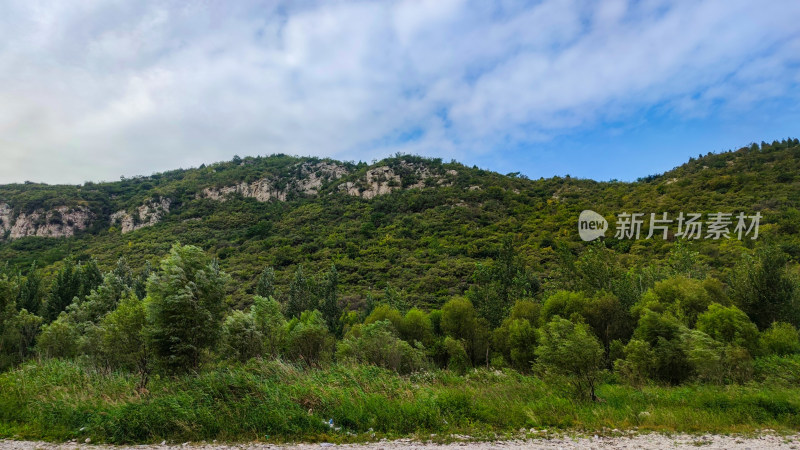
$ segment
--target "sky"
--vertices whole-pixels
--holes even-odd
[[[0,0],[0,183],[22,182],[73,183],[112,180],[248,156],[278,153],[371,162],[400,152],[443,158],[504,173],[519,172],[532,178],[567,175],[604,180],[631,180],[670,169],[699,154],[735,149],[750,143],[800,136],[800,2],[796,0],[587,1],[577,0],[515,1],[511,0],[295,1],[96,1]]]

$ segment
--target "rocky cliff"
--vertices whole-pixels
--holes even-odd
[[[219,167],[208,168],[209,180],[201,179],[189,192],[194,199],[207,199],[223,202],[236,194],[262,202],[290,200],[321,195],[343,194],[360,197],[367,200],[399,190],[451,185],[458,174],[455,170],[433,169],[423,162],[398,159],[372,167],[325,160],[295,161],[273,172],[268,170],[237,177],[240,181],[228,184],[210,185],[218,171],[231,169]],[[135,207],[114,207],[115,204],[128,203],[132,200],[118,199],[115,193],[107,193],[102,210],[107,211],[111,208],[112,214],[80,205],[71,206],[63,205],[30,209],[30,203],[0,200],[0,237],[6,241],[28,236],[51,237],[68,237],[86,229],[97,220],[108,223],[112,229],[127,233],[158,224],[169,214],[175,200],[168,195],[154,195]],[[148,182],[151,177],[140,177],[129,182]],[[35,189],[50,188],[57,192],[58,188],[39,184]],[[45,196],[42,200],[52,203],[57,200]],[[83,187],[77,186],[75,192],[79,196]],[[82,200],[76,197],[75,204]]]
[[[122,233],[127,233],[141,228],[155,225],[168,213],[171,202],[170,198],[159,198],[158,200],[152,199],[136,208],[132,213],[126,210],[119,210],[112,214],[110,218],[112,225],[119,225]]]
[[[80,206],[73,207],[59,206],[48,210],[38,209],[28,213],[21,212],[15,213],[13,208],[8,203],[1,203],[0,208],[0,231],[2,231],[2,238],[6,240],[29,236],[50,237],[66,237],[73,236],[77,232],[86,229],[92,221],[93,215],[86,207]]]

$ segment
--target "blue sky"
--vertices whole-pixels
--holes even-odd
[[[96,1],[0,0],[0,183],[30,180],[58,183],[110,180],[250,155],[281,153],[370,161],[401,152],[452,159],[505,173],[520,172],[533,178],[567,174],[601,180],[627,180],[667,170],[700,153],[735,149],[750,142],[800,136],[800,1],[541,0],[532,2],[447,0],[349,1]]]

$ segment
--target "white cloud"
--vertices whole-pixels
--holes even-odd
[[[797,1],[614,1],[562,0],[485,2],[454,0],[279,2],[91,1],[71,2],[4,0],[0,28],[0,182],[22,181],[77,182],[146,173],[246,155],[280,152],[369,160],[402,150],[455,158],[502,151],[505,146],[542,140],[610,120],[625,120],[657,105],[680,118],[740,110],[765,99],[796,98],[800,8]]]

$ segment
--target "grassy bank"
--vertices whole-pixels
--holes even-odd
[[[718,386],[647,387],[641,390],[610,384],[602,385],[598,391],[603,403],[575,401],[566,390],[514,372],[477,371],[462,377],[444,371],[403,377],[371,366],[351,367],[336,366],[322,370],[305,371],[277,362],[252,362],[248,365],[210,370],[194,376],[153,379],[147,392],[136,392],[136,377],[124,374],[101,374],[72,361],[53,360],[29,364],[0,375],[0,437],[58,440],[91,438],[93,442],[121,443],[200,440],[365,440],[382,437],[446,435],[452,433],[465,433],[475,437],[510,436],[525,428],[591,431],[606,428],[695,432],[747,432],[763,428],[786,431],[800,428],[800,389],[757,386],[722,387]]]

